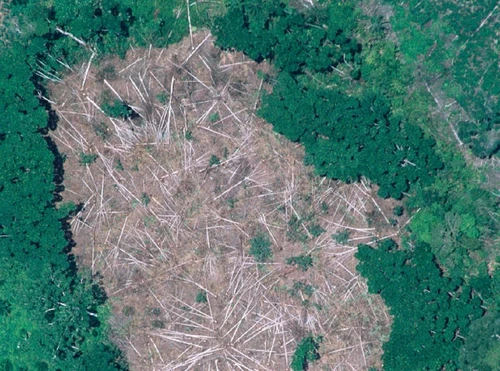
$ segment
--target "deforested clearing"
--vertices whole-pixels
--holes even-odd
[[[132,370],[288,370],[296,345],[307,335],[322,336],[319,360],[308,369],[361,370],[380,365],[381,345],[388,337],[390,319],[380,298],[367,294],[367,287],[354,268],[356,245],[389,237],[398,239],[399,228],[391,227],[392,200],[380,200],[368,182],[347,184],[315,176],[312,168],[303,165],[303,149],[273,132],[271,126],[255,115],[261,93],[272,89],[273,75],[270,66],[249,61],[243,54],[222,51],[214,47],[210,32],[202,31],[167,49],[129,49],[125,59],[89,60],[67,75],[62,82],[50,85],[52,105],[59,117],[58,128],[51,134],[66,160],[64,201],[82,205],[71,222],[79,265],[102,277],[113,310],[111,325],[115,341],[125,351]]]

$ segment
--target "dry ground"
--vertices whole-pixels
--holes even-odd
[[[97,64],[92,59],[67,75],[61,83],[51,85],[51,100],[61,120],[53,136],[65,158],[65,200],[85,205],[72,222],[78,262],[101,275],[113,309],[111,324],[115,340],[126,353],[133,370],[287,370],[297,343],[305,334],[323,335],[320,361],[310,366],[310,370],[364,370],[380,364],[381,342],[387,337],[390,320],[379,297],[367,294],[367,286],[354,269],[356,245],[399,233],[387,223],[393,203],[373,198],[374,190],[364,183],[348,185],[313,176],[313,169],[303,166],[301,147],[272,132],[271,126],[254,115],[261,92],[271,88],[258,71],[269,72],[269,66],[248,61],[242,54],[222,52],[213,46],[212,36],[204,30],[189,38],[167,50],[129,50],[125,60],[107,59]],[[100,109],[103,100],[117,97],[127,102],[136,111],[135,118],[119,119],[108,117]],[[252,237],[267,234],[274,255],[269,262],[257,264],[249,252]],[[305,271],[285,263],[286,258],[303,254],[313,257],[313,267]],[[349,239],[340,244],[330,235],[349,230]],[[97,155],[95,163],[82,166],[80,154]]]

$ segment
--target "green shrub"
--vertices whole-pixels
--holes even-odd
[[[157,95],[156,97],[159,102],[164,105],[168,100],[168,94],[164,91],[163,91],[158,94]]]
[[[306,305],[305,306],[309,305],[309,300],[313,294],[315,290],[314,286],[308,284],[303,281],[294,282],[293,287],[287,290],[291,297],[296,298],[301,298],[302,300],[302,305]]]
[[[226,201],[228,205],[231,209],[235,207],[235,203],[236,204],[238,200],[233,198],[230,198],[226,200]]]
[[[332,238],[337,242],[340,244],[346,244],[348,241],[350,237],[350,233],[349,230],[345,229],[345,230],[337,232],[338,233],[332,234]]]
[[[310,255],[300,255],[298,256],[291,257],[286,259],[286,264],[291,265],[298,266],[302,271],[306,271],[313,266],[313,261]]]
[[[206,303],[208,302],[207,295],[206,291],[199,291],[197,294],[195,299],[196,303]]]
[[[209,160],[209,166],[216,166],[220,164],[220,160],[216,155],[212,155]]]
[[[324,231],[325,233],[325,229],[324,229],[318,224],[311,224],[308,228],[309,233],[315,238],[320,236]]]
[[[209,120],[212,124],[213,123],[219,120],[220,118],[219,114],[216,112],[211,114],[210,113]]]
[[[150,308],[149,311],[150,314],[155,316],[159,316],[161,313],[161,308],[157,307],[152,307],[154,308]]]
[[[141,197],[141,201],[144,206],[148,206],[148,204],[149,204],[151,200],[149,196],[145,193],[142,193]]]
[[[165,328],[165,324],[164,321],[156,319],[151,322],[151,326],[154,328],[161,329]]]
[[[116,163],[115,169],[116,168],[118,170],[119,170],[123,171],[124,169],[122,162],[121,162],[119,158]]]
[[[323,201],[320,206],[321,208],[321,210],[323,214],[327,214],[329,210],[329,205],[325,202]]]
[[[101,106],[101,108],[106,115],[113,118],[121,118],[125,119],[134,116],[134,112],[132,108],[125,102],[118,99],[115,99],[112,103],[105,101]]]
[[[98,156],[94,154],[87,154],[83,152],[80,152],[79,157],[79,161],[80,165],[89,165],[95,162]]]
[[[260,233],[250,240],[251,247],[248,253],[253,256],[256,262],[262,263],[267,261],[271,259],[273,255],[273,253],[270,247],[271,243],[267,235],[263,233]]]

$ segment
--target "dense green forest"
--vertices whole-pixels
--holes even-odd
[[[498,54],[494,25],[498,25],[498,5],[493,1],[462,5],[446,0],[396,2],[388,0],[381,4],[393,10],[391,18],[354,0],[340,2],[318,1],[312,6],[275,0],[231,0],[218,7],[196,1],[189,9],[192,25],[210,27],[222,48],[240,50],[254,60],[271,62],[277,73],[264,77],[275,86],[272,92],[263,95],[259,113],[281,134],[305,147],[306,163],[314,165],[318,175],[353,182],[365,177],[379,187],[379,196],[402,199],[411,220],[401,246],[390,240],[379,242],[376,248],[361,244],[358,253],[360,273],[367,278],[370,291],[382,295],[395,319],[391,335],[384,347],[384,370],[497,370],[500,363],[500,281],[498,249],[499,190],[483,187],[487,175],[465,161],[464,153],[487,159],[496,157],[500,146]],[[6,4],[0,53],[0,91],[3,122],[0,126],[0,347],[0,370],[124,370],[128,367],[108,337],[106,296],[95,277],[76,269],[68,221],[75,207],[58,203],[63,186],[62,160],[47,134],[58,122],[45,97],[45,82],[60,79],[65,70],[95,54],[97,60],[109,53],[123,56],[130,45],[165,47],[189,34],[185,1],[58,1],[14,0]],[[304,369],[319,356],[321,342],[306,336],[294,356],[292,369]],[[432,92],[438,90],[455,104],[448,116],[430,114],[436,105]],[[457,145],[449,126],[454,127],[465,147]]]

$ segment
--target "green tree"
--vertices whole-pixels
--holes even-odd
[[[319,336],[315,337],[311,336],[307,336],[302,339],[298,344],[292,358],[292,361],[290,367],[293,371],[306,371],[309,367],[309,363],[320,359],[319,349],[322,339],[323,338]]]
[[[424,243],[417,244],[412,251],[401,250],[393,240],[384,240],[375,248],[360,244],[356,256],[360,261],[357,268],[360,273],[367,278],[370,292],[380,294],[390,309],[390,313],[395,317],[389,341],[384,344],[384,370],[425,370],[458,369],[458,359],[471,323],[483,315],[482,302],[469,285],[459,278],[453,279],[443,277],[429,246]]]

